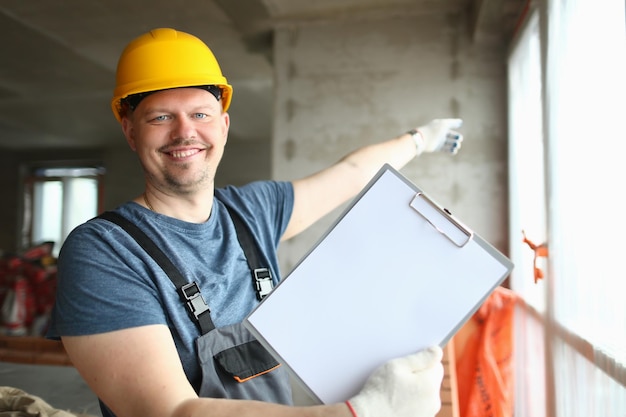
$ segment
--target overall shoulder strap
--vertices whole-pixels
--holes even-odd
[[[214,329],[215,327],[210,316],[210,310],[201,293],[197,282],[191,282],[187,281],[176,267],[157,245],[138,227],[135,224],[116,212],[108,211],[96,217],[116,224],[126,231],[155,261],[163,270],[174,284],[183,302],[187,307],[192,318],[198,325],[202,334],[205,334]]]
[[[259,247],[252,233],[239,214],[227,203],[217,197],[225,206],[234,224],[236,230],[239,243],[242,248],[252,274],[253,284],[259,301],[269,294],[273,288],[273,284],[271,272],[269,268],[263,265]]]

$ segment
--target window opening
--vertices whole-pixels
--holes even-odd
[[[41,167],[31,168],[25,182],[24,205],[24,222],[22,243],[25,248],[46,242],[54,242],[53,255],[57,256],[64,241],[72,230],[77,226],[98,214],[101,201],[101,181],[105,172],[104,168],[97,166],[85,166],[81,167]]]

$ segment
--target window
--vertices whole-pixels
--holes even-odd
[[[100,202],[100,184],[104,169],[100,167],[50,167],[30,169],[30,174],[26,179],[24,211],[23,246],[27,247],[46,242],[54,242],[53,256],[58,256],[59,249],[67,236],[73,228],[97,215]]]
[[[509,103],[511,255],[516,266],[511,278],[511,287],[526,300],[519,313],[516,337],[516,409],[516,415],[577,417],[582,416],[626,416],[626,305],[623,301],[626,288],[621,237],[626,235],[626,223],[621,218],[625,210],[622,179],[626,177],[626,141],[620,123],[624,116],[623,98],[626,93],[626,33],[624,1],[549,0],[530,17],[509,58]],[[547,242],[549,257],[538,265],[545,270],[545,278],[534,284],[533,252],[521,243],[523,229],[535,243]]]

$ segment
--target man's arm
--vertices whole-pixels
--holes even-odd
[[[344,403],[314,406],[289,406],[249,400],[199,398],[187,380],[168,328],[163,325],[151,325],[86,336],[63,337],[63,343],[74,365],[96,395],[119,417],[135,417],[139,416],[162,417],[254,417],[262,416],[289,417],[434,417],[440,408],[439,389],[443,377],[442,352],[437,346],[403,358],[394,359],[383,365],[372,374],[359,394]]]
[[[263,415],[278,417],[348,417],[353,416],[346,404],[306,407],[293,407],[256,401],[199,398],[187,380],[168,328],[163,325],[152,325],[87,336],[62,337],[63,343],[74,365],[96,395],[119,417],[133,417],[142,416],[159,417],[198,416],[229,417],[256,417]]]
[[[293,181],[294,191],[294,209],[288,226],[281,240],[286,240],[300,233],[328,213],[359,193],[386,162],[398,170],[403,167],[416,156],[423,152],[434,152],[439,151],[455,154],[460,148],[463,137],[452,129],[460,127],[462,122],[460,119],[437,119],[414,130],[414,134],[406,133],[389,140],[360,148],[348,154],[335,164],[308,177]]]

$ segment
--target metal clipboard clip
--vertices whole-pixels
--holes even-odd
[[[432,226],[439,232],[460,248],[464,247],[473,237],[473,232],[451,216],[450,211],[439,206],[427,196],[423,192],[418,192],[409,205],[416,211]]]

